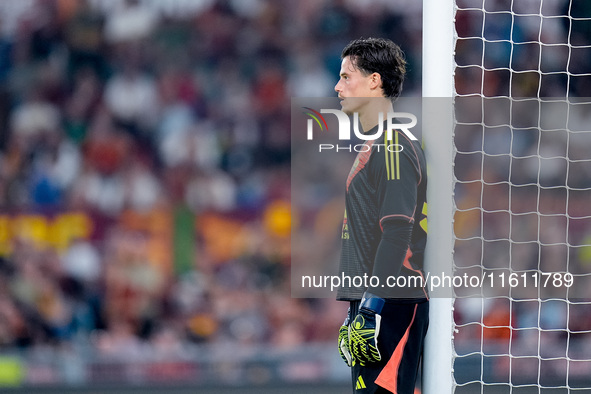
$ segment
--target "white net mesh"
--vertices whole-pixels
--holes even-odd
[[[455,226],[454,270],[456,275],[472,275],[480,278],[480,286],[457,289],[455,308],[455,363],[457,392],[536,392],[540,393],[591,392],[591,167],[591,99],[584,96],[591,96],[591,1],[575,0],[456,0],[455,138]]]

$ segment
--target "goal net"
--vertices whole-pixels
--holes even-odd
[[[552,393],[591,392],[591,97],[591,70],[591,2],[581,0],[456,0],[455,8],[454,163],[454,202],[453,277],[474,278],[455,287],[453,351],[455,393]]]

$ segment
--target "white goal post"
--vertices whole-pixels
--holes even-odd
[[[428,187],[427,191],[428,211],[428,231],[429,235],[425,253],[426,272],[443,273],[451,274],[453,263],[453,111],[452,103],[454,60],[454,0],[423,0],[423,61],[422,65],[423,97],[423,140],[428,168]],[[446,294],[431,294],[430,305],[430,326],[426,338],[423,361],[422,386],[423,394],[451,394],[453,390],[453,298]]]

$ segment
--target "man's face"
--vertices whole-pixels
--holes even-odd
[[[354,112],[359,112],[359,109],[367,102],[369,97],[375,96],[375,89],[372,89],[372,75],[365,75],[355,66],[348,55],[342,60],[340,74],[340,78],[334,88],[341,100],[342,110],[346,113],[350,114]]]

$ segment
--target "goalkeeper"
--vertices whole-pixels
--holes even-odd
[[[389,141],[385,121],[383,137],[365,142],[371,149],[364,149],[358,155],[346,183],[345,213],[342,231],[342,246],[340,273],[351,277],[369,275],[379,278],[381,284],[374,288],[340,286],[336,299],[350,302],[348,314],[339,333],[338,346],[342,357],[351,368],[353,389],[355,393],[384,393],[413,394],[428,323],[428,297],[421,281],[406,281],[415,287],[389,288],[385,286],[387,277],[412,276],[422,275],[424,250],[426,242],[426,163],[420,143],[402,132],[394,130]],[[356,113],[364,133],[374,135],[378,129],[379,113],[393,112],[393,100],[400,95],[405,73],[405,60],[401,49],[389,39],[368,38],[351,41],[343,50],[340,77],[335,89],[341,101],[342,110],[349,115]],[[396,146],[390,149],[376,149],[377,143]]]

